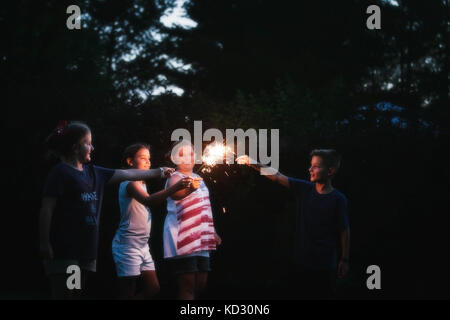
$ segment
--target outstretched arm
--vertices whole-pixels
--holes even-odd
[[[139,182],[130,182],[127,186],[127,191],[129,195],[144,205],[148,206],[160,203],[173,194],[178,191],[189,187],[191,183],[192,179],[190,178],[182,178],[176,183],[168,188],[152,194],[150,195],[139,186]]]
[[[162,167],[157,169],[144,170],[136,169],[116,169],[112,177],[107,183],[110,184],[119,183],[123,181],[132,181],[145,180],[155,178],[160,178],[158,177],[164,178],[168,177],[172,174],[174,170],[173,168]]]
[[[278,183],[287,188],[289,188],[290,187],[289,178],[281,173],[277,170],[271,168],[271,170],[272,171],[277,173],[270,175],[265,175],[267,178],[273,181]],[[244,155],[237,158],[236,161],[240,164],[244,164],[249,166],[259,172],[261,171],[261,168],[270,168],[270,167],[261,164],[256,162],[255,164],[251,163],[250,159],[248,156]]]

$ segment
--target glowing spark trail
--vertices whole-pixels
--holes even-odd
[[[223,164],[223,163],[227,164],[234,163],[235,157],[236,159],[236,154],[232,151],[230,147],[226,146],[221,143],[213,142],[206,147],[203,153],[202,160],[202,164],[196,173],[200,172],[205,173],[211,173],[213,167],[217,164]],[[227,212],[227,208],[223,205],[222,210],[224,214]],[[209,179],[213,181],[214,184],[216,184],[218,180],[213,180],[210,176]],[[229,177],[229,174],[225,171],[226,176]]]
[[[217,164],[228,163],[232,162],[230,160],[235,158],[235,153],[228,147],[218,142],[214,142],[207,146],[204,151],[202,159],[203,165],[196,171],[198,172],[209,173],[213,167]]]

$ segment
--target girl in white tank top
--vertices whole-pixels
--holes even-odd
[[[189,186],[192,179],[186,178],[181,180],[171,187],[150,195],[147,193],[147,189],[144,181],[126,181],[121,183],[119,190],[119,200],[121,220],[112,244],[113,257],[115,262],[117,274],[119,278],[119,297],[125,299],[142,298],[135,295],[136,280],[142,277],[143,283],[143,298],[152,298],[159,290],[159,283],[156,275],[154,263],[150,253],[148,242],[150,236],[151,222],[151,212],[148,206],[162,201],[172,194]],[[128,168],[148,170],[151,167],[149,146],[144,144],[135,144],[130,146],[125,150],[124,161]]]

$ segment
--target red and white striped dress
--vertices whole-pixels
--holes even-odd
[[[181,200],[174,200],[169,197],[167,200],[167,206],[168,212],[165,220],[163,236],[164,242],[164,257],[168,258],[183,255],[191,254],[196,252],[216,250],[215,234],[211,206],[209,198],[209,192],[204,182],[202,180],[199,188]],[[176,171],[174,175],[186,176]],[[199,176],[193,173],[193,177],[199,177]]]

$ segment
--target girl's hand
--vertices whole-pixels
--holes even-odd
[[[50,243],[44,243],[40,245],[40,256],[42,259],[51,260],[53,259],[54,255],[53,256],[53,251],[51,246]]]
[[[162,178],[166,178],[170,177],[175,170],[175,169],[167,167],[161,167],[162,171]]]
[[[242,155],[244,156],[241,156],[237,158],[236,159],[237,163],[241,165],[249,165],[250,163],[250,158],[246,155]]]
[[[222,240],[218,234],[216,233],[214,234],[215,240],[217,245],[221,245],[222,241]]]
[[[340,279],[344,278],[347,274],[349,270],[349,265],[347,261],[344,261],[340,260],[338,266],[338,278]]]
[[[195,190],[199,188],[201,184],[202,178],[192,178],[192,182],[191,187],[192,188]]]
[[[177,191],[187,188],[189,188],[192,184],[192,180],[194,180],[190,177],[187,177],[180,179],[174,186]]]

